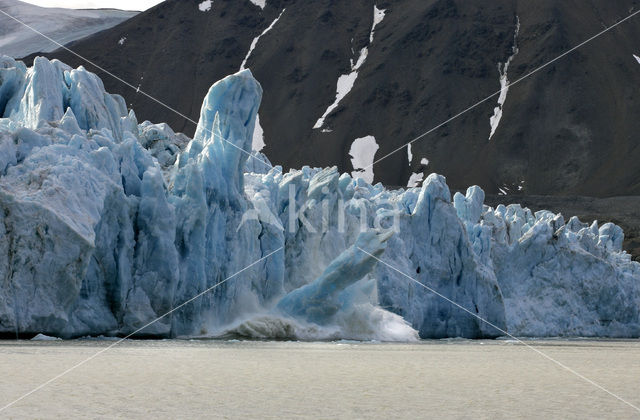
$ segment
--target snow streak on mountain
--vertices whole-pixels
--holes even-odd
[[[442,173],[455,190],[477,183],[490,193],[603,196],[640,194],[640,148],[638,144],[640,102],[635,99],[633,86],[640,86],[640,67],[633,55],[639,55],[640,26],[633,18],[516,85],[508,84],[572,48],[640,7],[639,1],[573,2],[512,0],[478,1],[454,0],[356,0],[347,2],[292,0],[213,0],[208,11],[200,12],[198,0],[169,0],[116,27],[73,44],[73,49],[135,85],[143,78],[140,88],[196,120],[208,86],[240,68],[249,68],[266,91],[255,146],[284,168],[337,165],[342,172],[354,172],[350,151],[354,140],[373,135],[379,147],[376,156],[381,157],[503,87],[503,93],[412,144],[414,158],[409,163],[404,153],[396,153],[373,165],[374,181],[397,187],[420,182],[431,171]],[[167,122],[178,131],[193,135],[194,125],[116,81],[105,77],[106,88],[119,94],[146,119]],[[65,51],[49,54],[75,66],[87,64]]]

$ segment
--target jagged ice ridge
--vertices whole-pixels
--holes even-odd
[[[520,336],[599,336],[636,337],[640,335],[640,265],[621,249],[624,232],[615,224],[586,224],[545,211],[534,213],[517,205],[484,207],[484,193],[476,186],[452,197],[443,177],[432,173],[419,188],[391,191],[330,169],[304,168],[283,173],[258,153],[249,156],[262,89],[247,69],[212,85],[204,101],[194,139],[175,133],[165,124],[139,123],[122,98],[105,92],[100,78],[82,68],[72,69],[59,61],[36,58],[32,69],[5,56],[0,64],[0,333],[68,337],[128,334],[265,256],[278,251],[198,299],[154,323],[138,335],[166,337],[222,336],[239,335],[264,338],[413,340],[419,337],[494,337],[502,334],[359,250],[370,253],[508,332]]]

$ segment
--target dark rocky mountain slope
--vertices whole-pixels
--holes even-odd
[[[268,0],[263,10],[248,0],[214,0],[209,11],[199,0],[169,0],[113,28],[69,45],[73,50],[195,120],[209,85],[240,68],[254,40],[273,23],[273,27],[259,39],[246,63],[264,87],[264,100],[259,114],[267,145],[264,151],[273,162],[288,167],[338,165],[342,171],[352,171],[349,150],[354,139],[374,135],[379,147],[375,158],[379,158],[500,89],[506,61],[508,81],[514,81],[633,12],[640,6],[638,0],[491,0],[351,0]],[[374,165],[375,180],[391,185],[406,185],[412,172],[436,172],[444,174],[453,189],[478,184],[490,193],[603,196],[640,194],[640,62],[633,57],[640,54],[640,14],[507,90],[499,125],[491,137],[490,120],[498,103],[498,95],[414,143],[410,163],[406,148]],[[108,91],[122,94],[141,119],[169,122],[175,130],[191,134],[196,126],[100,71]],[[351,90],[327,116],[321,128],[312,128],[335,100],[337,79],[355,69],[359,72]],[[96,70],[73,54],[59,50],[46,56]],[[385,13],[372,36],[374,5]]]

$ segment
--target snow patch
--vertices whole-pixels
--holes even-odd
[[[370,43],[373,43],[374,34],[376,26],[382,22],[385,16],[385,12],[387,12],[383,9],[378,9],[374,4],[374,18],[372,28],[370,34]]]
[[[118,42],[119,45],[124,45],[124,44],[127,39],[127,37],[122,37]]]
[[[633,55],[633,56],[640,65],[640,57],[634,54]]]
[[[420,186],[424,178],[424,173],[412,173],[407,184],[407,188],[412,188]]]
[[[413,172],[410,177],[407,184],[407,188],[419,187],[423,180],[425,176],[423,172]],[[419,161],[421,165],[426,167],[429,163],[429,160],[427,158],[423,158]],[[411,151],[411,144],[408,144],[408,148],[409,162],[411,163],[413,157]]]
[[[207,12],[211,10],[212,6],[212,0],[206,0],[202,2],[201,2],[198,7],[200,11],[205,12]]]
[[[250,46],[250,48],[241,65],[240,70],[244,70],[246,65],[249,58],[253,52],[260,38],[270,31],[280,19],[284,12],[285,12],[286,8],[285,7],[279,15],[261,34],[254,38]]]
[[[313,128],[314,129],[319,129],[323,127],[326,117],[337,108],[342,100],[352,89],[358,76],[358,71],[364,63],[368,55],[368,46],[364,46],[360,51],[360,52],[355,64],[351,58],[351,72],[340,76],[337,81],[336,96],[333,104],[328,107],[323,115],[318,119]],[[373,42],[374,34],[376,26],[384,19],[385,14],[385,10],[378,9],[374,4],[374,12],[372,28],[371,28],[369,40],[369,46]]]
[[[374,178],[373,165],[375,155],[379,147],[374,136],[367,136],[365,137],[355,139],[352,144],[349,153],[354,171],[350,174],[355,178],[361,178],[370,183],[372,183]]]
[[[502,63],[498,63],[498,71],[500,75],[500,80],[499,78],[501,89],[498,101],[498,106],[494,108],[494,114],[490,119],[490,125],[491,129],[489,141],[495,133],[501,120],[503,112],[503,107],[506,100],[510,82],[508,81],[507,71],[511,62],[518,53],[517,40],[520,28],[519,16],[516,16],[516,27],[514,35],[514,43],[512,49],[512,54],[502,66]]]
[[[264,132],[261,126],[260,122],[259,113],[256,117],[255,127],[253,135],[252,144],[252,151],[261,151],[266,145],[264,139]]]
[[[251,3],[262,9],[264,9],[266,5],[266,0],[250,0]]]

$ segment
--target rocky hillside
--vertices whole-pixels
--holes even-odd
[[[396,0],[355,0],[347,2],[325,0],[237,0],[169,0],[113,28],[70,45],[76,51],[195,120],[210,84],[246,65],[265,88],[260,120],[266,145],[264,151],[273,162],[288,167],[337,165],[347,173],[378,159],[623,18],[639,8],[638,0],[537,0]],[[638,90],[640,79],[640,33],[640,17],[635,17],[562,59],[415,142],[409,152],[406,148],[373,165],[373,177],[389,185],[405,185],[422,177],[422,172],[441,172],[455,189],[478,183],[490,193],[603,196],[640,194],[640,105]],[[109,91],[122,94],[141,119],[169,122],[176,130],[192,134],[196,125],[100,72]],[[87,64],[64,50],[46,54],[74,66]]]

